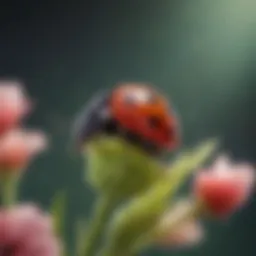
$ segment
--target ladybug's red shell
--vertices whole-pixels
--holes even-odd
[[[112,93],[110,100],[110,109],[113,117],[121,127],[130,132],[131,132],[161,148],[172,148],[176,146],[178,141],[177,128],[177,122],[174,114],[171,110],[167,100],[152,88],[144,85],[136,84],[128,84],[117,87]]]

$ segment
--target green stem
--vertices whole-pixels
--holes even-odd
[[[62,243],[62,256],[66,256],[67,254],[66,238],[65,233],[65,227],[66,229],[65,222],[66,212],[67,200],[65,191],[59,191],[54,197],[52,201],[51,210],[50,210],[52,217],[55,234],[61,239]]]
[[[17,199],[17,193],[19,182],[19,176],[17,175],[6,175],[2,180],[2,202],[3,206],[9,208],[15,204]]]
[[[83,249],[81,253],[79,253],[79,256],[90,256],[94,255],[97,249],[98,243],[100,240],[108,219],[117,203],[117,202],[113,197],[107,196],[103,196],[102,194],[96,203],[95,208],[93,213],[93,217],[89,225],[85,239],[85,241]]]
[[[114,251],[111,249],[105,250],[105,248],[103,252],[103,250],[96,256],[137,256],[137,253],[129,251],[128,250],[124,252],[123,251],[117,252],[119,251]]]

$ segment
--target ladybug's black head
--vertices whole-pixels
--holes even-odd
[[[115,129],[114,125],[111,125],[111,119],[108,112],[108,106],[109,94],[105,93],[92,98],[86,106],[84,107],[75,120],[73,130],[73,139],[77,147],[79,148],[90,138],[98,133],[103,132],[109,125],[109,130],[113,129],[113,133]]]

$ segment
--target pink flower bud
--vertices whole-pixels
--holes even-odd
[[[46,136],[41,132],[14,130],[3,135],[0,139],[0,171],[14,171],[19,170],[26,167],[35,155],[39,153],[46,148],[47,144]]]
[[[253,169],[254,168],[247,164],[234,164],[230,162],[227,158],[221,157],[214,164],[209,170],[205,171],[199,172],[195,178],[194,185],[194,190],[196,197],[204,203],[207,210],[212,214],[218,217],[225,217],[230,215],[245,204],[251,194],[255,181],[255,174]]]
[[[203,240],[204,236],[204,231],[202,227],[199,222],[193,221],[187,221],[185,222],[184,222],[175,229],[174,230],[170,230],[170,233],[165,236],[164,238],[159,241],[159,244],[163,246],[174,247],[188,247],[193,246],[198,244]]]
[[[0,134],[1,134],[12,128],[16,126],[20,121],[30,110],[31,106],[23,90],[23,89],[19,83],[10,81],[3,81],[1,82],[0,83]]]
[[[188,247],[193,246],[201,242],[204,238],[204,230],[202,226],[191,214],[192,210],[194,206],[192,201],[183,199],[179,201],[171,207],[171,209],[166,212],[162,217],[159,224],[158,229],[165,230],[164,235],[161,236],[157,242],[160,246],[175,247]]]
[[[48,215],[44,213],[38,208],[32,205],[22,205],[8,210],[2,209],[0,212],[0,238],[1,244],[0,251],[0,255],[25,256],[37,255],[40,256],[59,256],[61,252],[61,247],[59,239],[55,235],[53,231],[51,219]]]

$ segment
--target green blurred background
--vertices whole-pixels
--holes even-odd
[[[36,110],[29,120],[27,125],[44,129],[51,137],[51,150],[46,154],[41,156],[31,167],[22,184],[21,196],[23,200],[35,201],[45,207],[49,206],[52,196],[60,189],[66,188],[69,195],[67,222],[68,226],[68,241],[72,244],[72,227],[77,217],[89,214],[95,196],[83,182],[81,159],[73,151],[70,139],[70,129],[75,114],[94,93],[104,88],[110,88],[118,81],[146,81],[154,84],[169,95],[181,120],[184,146],[191,146],[208,137],[221,137],[222,147],[237,159],[256,162],[256,118],[255,114],[256,104],[256,0],[124,0],[114,1],[108,0],[52,2],[28,1],[7,1],[0,5],[0,73],[2,77],[14,77],[23,80],[30,94],[35,99]],[[157,250],[150,250],[144,255],[169,255],[246,256],[255,256],[256,204],[253,199],[247,209],[237,214],[228,222],[207,224],[208,230],[207,239],[203,246],[190,250],[180,252]]]

